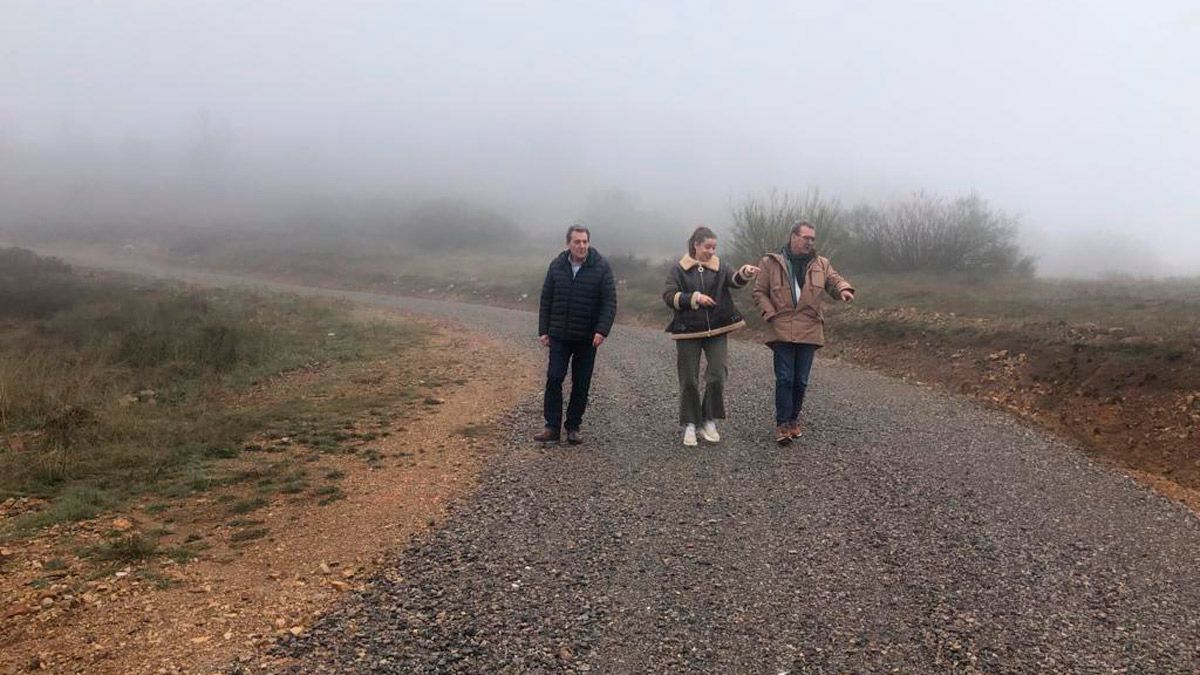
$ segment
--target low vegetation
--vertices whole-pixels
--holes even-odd
[[[891,272],[863,242],[864,230],[850,228],[850,211],[814,192],[799,198],[777,194],[765,201],[747,202],[741,216],[760,218],[762,239],[746,251],[782,246],[791,217],[805,217],[818,223],[822,248],[860,290],[853,306],[829,305],[830,355],[837,355],[899,375],[915,377],[1017,412],[1073,436],[1115,463],[1192,488],[1200,488],[1200,466],[1194,461],[1200,415],[1200,280],[1151,280],[1114,276],[1098,280],[1055,280],[1032,278],[1030,262],[1013,245],[1012,220],[977,201],[948,202],[919,195],[910,202],[879,206],[883,219],[892,208],[894,225],[921,222],[895,215],[906,210],[965,214],[962,227],[992,232],[990,244],[946,246],[954,255],[930,254],[929,263],[905,263],[927,271]],[[342,286],[534,309],[549,252],[495,256],[486,272],[463,274],[478,268],[478,257],[463,252],[420,256],[396,266],[383,284],[357,283],[360,270],[341,268],[348,276],[331,282]],[[615,254],[610,258],[618,280],[622,321],[655,327],[666,325],[668,311],[658,296],[670,259],[653,260]],[[760,340],[764,331],[747,288],[736,297],[751,326],[741,337]],[[735,236],[722,239],[723,256],[734,261],[746,258],[735,229]],[[932,262],[958,259],[972,264]]]
[[[920,192],[900,200],[848,206],[815,190],[801,193],[774,192],[749,196],[733,208],[733,227],[721,236],[720,255],[733,263],[749,262],[786,242],[789,225],[801,217],[817,225],[818,247],[860,290],[853,306],[830,305],[830,355],[836,354],[900,375],[914,375],[1036,418],[1074,436],[1120,464],[1161,476],[1188,487],[1200,488],[1200,465],[1194,460],[1200,417],[1200,358],[1200,280],[1143,280],[1116,275],[1086,282],[1034,278],[1034,259],[1019,247],[1017,218],[975,195],[951,199]],[[462,247],[388,245],[386,222],[367,237],[322,238],[314,232],[285,239],[242,233],[239,237],[208,237],[206,245],[169,245],[168,260],[204,267],[268,275],[304,283],[535,309],[546,263],[561,247],[557,241],[538,242],[538,249],[479,248],[474,238]],[[595,222],[594,244],[609,256],[618,280],[622,321],[657,327],[666,325],[668,311],[660,300],[661,282],[675,257],[614,254],[603,223]],[[45,434],[70,434],[89,425],[87,414],[60,408]],[[477,212],[451,228],[455,210],[442,208],[426,220],[459,232],[488,215]],[[751,326],[743,338],[758,339],[764,334],[747,289],[736,296]],[[336,438],[305,433],[312,447],[336,446]],[[80,498],[70,508],[85,511],[92,502]],[[498,220],[497,243],[509,224]],[[221,340],[209,352],[219,359]]]
[[[995,208],[977,194],[951,199],[921,192],[904,199],[880,203],[863,203],[847,210],[837,199],[825,197],[815,189],[797,196],[772,190],[764,196],[750,195],[734,209],[732,234],[728,249],[736,263],[757,261],[764,252],[777,249],[787,242],[791,225],[801,219],[813,224],[818,233],[818,250],[847,267],[878,272],[909,273],[954,273],[969,272],[978,277],[1033,276],[1035,259],[1022,253],[1018,244],[1018,217]]]
[[[90,518],[136,495],[154,493],[170,498],[238,483],[236,472],[220,469],[256,445],[251,440],[266,432],[280,439],[306,433],[316,439],[346,439],[356,434],[348,411],[372,409],[392,398],[413,395],[409,391],[365,388],[359,396],[344,396],[329,406],[313,405],[321,387],[283,397],[255,397],[255,393],[273,378],[341,369],[347,374],[364,363],[422,343],[422,333],[390,323],[364,322],[337,304],[232,290],[201,291],[174,285],[79,274],[61,263],[17,249],[0,249],[0,289],[22,289],[19,303],[0,302],[0,497],[31,497],[48,501],[48,506],[11,520],[19,530]],[[267,482],[268,490],[294,495],[308,488],[301,475],[282,466]],[[231,512],[246,513],[266,503],[260,495],[230,505]]]

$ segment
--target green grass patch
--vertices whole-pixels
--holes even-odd
[[[269,505],[269,500],[262,496],[238,500],[231,504],[227,511],[230,514],[240,515],[249,513]]]
[[[240,449],[234,446],[211,446],[203,452],[205,457],[215,459],[231,459],[240,455]]]
[[[153,569],[143,569],[138,571],[135,576],[139,579],[150,584],[157,590],[164,590],[177,587],[179,582]]]
[[[297,494],[303,492],[307,487],[307,483],[303,480],[289,480],[277,488],[279,492],[285,494]]]
[[[155,556],[158,552],[157,542],[153,539],[139,534],[132,534],[114,539],[86,550],[85,555],[97,560],[124,563],[138,562]]]
[[[168,558],[179,564],[184,564],[196,558],[199,553],[195,550],[186,546],[177,546],[166,550],[162,553]]]
[[[317,499],[318,505],[324,506],[345,498],[345,494],[340,487],[333,485],[326,485],[315,490],[313,494]]]
[[[269,535],[269,529],[264,527],[256,527],[239,530],[232,533],[229,538],[230,543],[240,543],[263,538]]]
[[[232,527],[249,527],[263,525],[265,521],[245,518],[236,518],[229,521],[227,524]]]
[[[0,270],[8,288],[22,288],[20,303],[0,307],[0,404],[0,493],[49,497],[53,505],[39,513],[11,520],[4,528],[27,529],[88,518],[140,495],[153,492],[172,499],[211,490],[225,483],[219,465],[253,449],[250,439],[261,430],[276,430],[281,440],[297,418],[308,418],[314,448],[331,453],[355,435],[349,430],[364,410],[385,408],[395,400],[396,393],[363,391],[320,402],[294,397],[239,404],[238,394],[297,369],[320,369],[328,383],[344,381],[379,360],[425,343],[424,331],[406,324],[364,322],[345,303],[239,290],[193,289],[182,285],[109,276],[81,276],[62,264],[23,254],[8,254],[14,263]],[[277,482],[285,490],[302,489],[293,478]]]
[[[13,520],[13,529],[18,531],[35,529],[58,523],[64,523],[90,519],[115,503],[110,493],[85,485],[74,485],[64,489],[45,510],[19,516]]]

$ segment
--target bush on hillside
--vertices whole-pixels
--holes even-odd
[[[837,200],[823,197],[817,189],[795,196],[789,193],[772,190],[765,196],[750,195],[733,210],[734,227],[730,250],[733,263],[738,264],[757,261],[764,253],[775,250],[788,243],[791,226],[798,220],[807,220],[817,229],[818,249],[823,255],[834,256],[847,245],[849,238],[844,209]]]
[[[1034,258],[1022,254],[1017,242],[1019,218],[995,208],[976,194],[951,200],[921,192],[909,198],[880,205],[863,204],[847,211],[835,200],[824,198],[815,190],[796,198],[787,193],[770,192],[766,197],[750,196],[734,209],[733,261],[740,263],[755,260],[764,252],[776,249],[787,242],[791,224],[802,219],[815,224],[818,252],[836,259],[838,265],[850,270],[898,272],[968,272],[983,276],[1014,274],[1026,276],[1034,273]]]
[[[863,205],[849,213],[854,244],[854,257],[870,269],[893,272],[927,271],[932,272],[970,271],[990,275],[1015,273],[1032,275],[1034,264],[1032,257],[1022,255],[1017,242],[1019,218],[994,208],[985,200],[974,194],[952,200],[920,192],[907,199],[879,206]]]
[[[42,257],[26,249],[10,247],[0,249],[0,318],[19,319],[31,319],[44,318],[72,306],[82,298],[85,286],[71,268],[58,259]]]

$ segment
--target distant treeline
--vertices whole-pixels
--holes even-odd
[[[694,225],[705,224],[724,231],[723,222],[688,223],[643,206],[634,194],[613,190],[594,194],[572,217],[556,225],[527,222],[494,206],[458,196],[421,199],[394,197],[354,198],[344,195],[307,195],[288,206],[276,202],[257,209],[214,197],[206,206],[154,214],[173,197],[159,194],[145,213],[128,203],[129,217],[121,217],[121,209],[100,209],[88,216],[0,214],[0,235],[23,241],[65,240],[76,244],[94,242],[151,242],[177,256],[218,261],[268,242],[276,257],[291,257],[294,266],[314,265],[325,267],[370,255],[386,254],[399,263],[413,255],[451,253],[516,253],[551,249],[561,245],[560,234],[572,220],[592,227],[594,242],[605,254],[655,258],[684,248],[683,241]],[[1018,244],[1019,217],[998,209],[976,194],[951,199],[921,191],[893,201],[847,206],[812,189],[798,194],[776,191],[749,196],[731,207],[732,226],[721,250],[737,262],[752,261],[787,242],[789,226],[799,218],[812,222],[818,229],[818,249],[850,271],[913,272],[968,272],[984,275],[1032,275],[1035,261]]]
[[[865,203],[849,208],[813,189],[798,196],[773,190],[764,196],[751,195],[733,209],[732,255],[739,262],[752,261],[786,243],[792,223],[802,219],[814,224],[818,234],[818,249],[822,254],[836,256],[839,265],[861,271],[906,272],[969,272],[986,275],[1032,275],[1035,270],[1034,257],[1023,254],[1017,242],[1019,218],[992,207],[985,199],[973,194],[953,200],[919,191],[906,199],[874,204]]]

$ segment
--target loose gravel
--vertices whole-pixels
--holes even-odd
[[[294,658],[291,673],[702,672],[706,673],[965,672],[1012,673],[1196,673],[1200,669],[1200,528],[1194,515],[1111,470],[1091,463],[1080,451],[997,412],[845,365],[818,360],[805,411],[806,434],[789,448],[772,443],[770,354],[762,345],[731,342],[728,412],[720,443],[687,450],[680,444],[673,344],[661,333],[621,326],[601,349],[581,446],[539,447],[527,438],[540,427],[540,394],[514,412],[477,494],[457,508],[445,524],[417,539],[359,593],[351,596],[304,635],[281,642],[277,655]],[[469,327],[536,346],[532,314],[492,308],[338,292],[354,299],[457,318]]]

